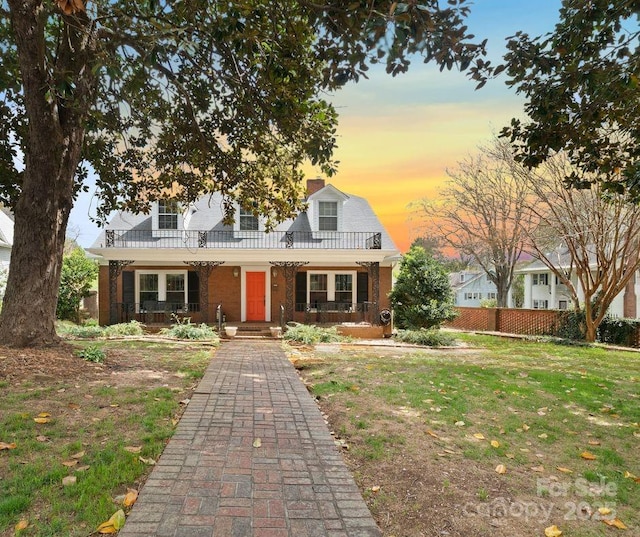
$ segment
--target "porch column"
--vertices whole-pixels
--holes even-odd
[[[294,286],[296,274],[301,266],[307,265],[309,262],[276,261],[275,261],[269,263],[273,266],[282,268],[284,274],[286,295],[285,302],[285,323],[293,320],[295,307],[295,291]]]
[[[209,278],[212,271],[215,267],[222,265],[225,261],[185,261],[184,263],[195,268],[198,275],[200,308],[202,323],[208,323],[209,303]]]
[[[133,263],[133,261],[127,260],[110,260],[109,263],[109,324],[116,324],[118,321],[117,296],[117,281],[122,272],[123,268]]]
[[[373,317],[372,324],[376,325],[380,324],[379,314],[380,294],[380,262],[374,262],[364,261],[362,262],[355,262],[359,265],[366,268],[370,279],[372,280],[372,297],[374,305],[372,313]]]

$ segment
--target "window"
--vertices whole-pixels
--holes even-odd
[[[487,298],[490,300],[496,300],[497,298],[497,293],[493,292],[489,292],[487,295]]]
[[[307,300],[312,308],[317,308],[320,304],[329,303],[335,303],[343,307],[349,308],[353,304],[357,302],[356,276],[356,272],[334,272],[330,271],[325,273],[313,272],[308,272],[308,296]]]
[[[319,212],[319,230],[324,231],[337,231],[338,227],[338,213],[337,202],[320,201],[318,206]]]
[[[548,276],[550,276],[546,273],[539,274],[537,274],[539,273],[533,274],[533,285],[548,285],[549,280]]]
[[[259,223],[258,218],[252,212],[240,207],[239,216],[239,229],[242,231],[255,231],[259,230]]]
[[[187,292],[187,271],[156,271],[158,272],[137,271],[137,300],[141,307],[145,309],[164,309],[165,305],[173,310],[182,309],[188,301]],[[161,306],[158,303],[167,303]]]
[[[309,274],[309,304],[313,307],[317,307],[318,304],[328,302],[328,274]]]
[[[462,283],[466,282],[465,281],[465,273],[461,272],[459,276],[459,281]]]
[[[568,308],[568,301],[566,300],[559,300],[558,305],[558,309],[563,310],[567,310]]]
[[[335,274],[335,302],[343,304],[349,304],[353,303],[353,278],[351,274]]]
[[[173,230],[178,229],[178,205],[176,201],[170,200],[162,200],[158,202],[158,227],[162,230]]]
[[[533,300],[533,309],[548,309],[548,300]]]

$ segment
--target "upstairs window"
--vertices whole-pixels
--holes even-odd
[[[251,212],[241,207],[240,206],[239,217],[239,227],[240,231],[255,231],[259,230],[259,225],[258,218]]]
[[[533,285],[549,285],[549,275],[546,273],[543,273],[539,274],[533,274]]]
[[[173,200],[162,200],[158,202],[158,227],[162,230],[174,230],[178,229],[178,203]]]
[[[319,223],[319,231],[338,231],[338,211],[337,202],[325,201],[320,201],[318,205]]]

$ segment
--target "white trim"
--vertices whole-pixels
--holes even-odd
[[[352,298],[351,303],[353,304],[357,303],[357,271],[343,270],[332,270],[328,271],[318,270],[310,270],[306,272],[307,276],[306,295],[306,303],[310,305],[310,276],[313,274],[320,274],[327,275],[327,301],[331,302],[335,301],[335,275],[352,275]]]
[[[271,272],[270,267],[258,266],[242,266],[240,275],[241,281],[241,322],[247,322],[247,313],[246,302],[247,298],[246,289],[246,272],[265,272],[265,322],[271,322]]]
[[[184,279],[184,298],[183,303],[188,304],[188,270],[135,270],[134,285],[134,290],[136,303],[139,309],[141,305],[140,298],[140,275],[145,274],[158,274],[158,302],[166,301],[166,276],[170,274],[176,274],[183,275]]]

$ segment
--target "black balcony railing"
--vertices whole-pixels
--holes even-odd
[[[294,231],[281,231],[268,233],[256,231],[145,230],[105,230],[105,247],[110,248],[188,248],[192,249],[213,248],[238,249],[382,249],[382,236],[380,232]]]

